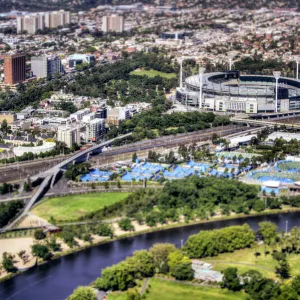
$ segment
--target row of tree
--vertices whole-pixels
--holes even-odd
[[[252,246],[255,240],[255,236],[252,230],[248,224],[245,224],[241,226],[233,226],[217,230],[207,231],[200,231],[198,234],[192,235],[189,237],[184,247],[183,251],[188,257],[193,258],[199,258],[206,257],[215,256],[221,253],[229,252],[233,252],[234,250],[243,249]]]

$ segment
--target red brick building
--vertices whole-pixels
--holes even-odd
[[[8,85],[14,85],[18,83],[20,83],[26,80],[26,64],[25,57],[26,57],[24,53],[18,53],[14,54],[11,54],[5,55],[4,62],[4,74],[5,76],[4,83]]]

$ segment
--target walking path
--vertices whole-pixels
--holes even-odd
[[[141,295],[143,295],[148,286],[150,279],[151,278],[146,278],[141,289],[140,294]]]

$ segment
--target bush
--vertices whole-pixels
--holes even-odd
[[[44,229],[39,229],[41,228],[37,229],[36,229],[34,233],[34,238],[37,240],[41,240],[45,238],[46,236],[46,235],[43,230]]]

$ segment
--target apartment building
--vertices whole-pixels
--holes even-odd
[[[26,64],[25,57],[26,57],[25,53],[8,53],[4,58],[4,83],[8,85],[14,85],[22,82],[26,80]]]
[[[97,119],[92,119],[92,120],[86,123],[86,136],[87,142],[97,142],[102,139],[105,133],[105,123],[104,119],[100,119],[96,118]]]
[[[110,16],[103,16],[102,21],[102,28],[103,32],[123,32],[124,30],[124,16],[112,15]]]
[[[80,144],[80,133],[78,128],[77,127],[65,126],[59,126],[57,130],[57,140],[66,144],[68,148],[70,148],[74,145],[72,144]]]
[[[25,31],[29,34],[35,34],[38,29],[42,30],[46,27],[51,28],[55,28],[59,26],[63,26],[70,23],[71,21],[70,17],[70,13],[69,11],[59,10],[61,11],[56,11],[44,13],[37,13],[20,16],[17,17],[17,33],[22,33]]]

